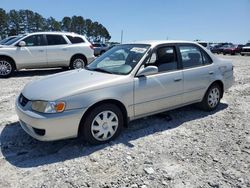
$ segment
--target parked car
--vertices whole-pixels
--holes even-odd
[[[243,55],[241,56],[248,55],[250,54],[250,43],[247,43],[244,47],[243,46],[240,54]]]
[[[225,48],[228,48],[234,45],[231,43],[221,43],[216,46],[210,49],[212,53],[217,53],[218,54],[223,53],[223,52]]]
[[[238,45],[234,45],[227,47],[223,49],[223,55],[230,54],[230,55],[234,55],[240,53],[241,53],[242,49],[242,47],[245,45],[240,45],[242,44]]]
[[[109,47],[107,45],[100,43],[93,43],[92,46],[93,44],[94,51],[94,55],[97,56],[101,55],[108,50],[109,50]]]
[[[68,71],[61,73],[39,80],[34,81],[26,85],[16,100],[16,111],[23,129],[30,135],[39,140],[45,141],[76,137],[80,135],[88,142],[92,144],[99,144],[107,142],[119,135],[123,128],[127,126],[127,122],[146,116],[181,107],[190,104],[197,103],[205,110],[210,111],[216,109],[219,104],[224,92],[232,85],[234,79],[233,72],[233,66],[231,62],[227,60],[220,60],[205,48],[193,42],[171,41],[151,41],[139,43],[117,45],[85,67],[85,69]],[[125,58],[119,58],[122,53]],[[109,58],[113,56],[120,56],[117,58]]]
[[[196,42],[209,50],[210,50],[211,47],[209,42],[203,41],[196,41]]]
[[[18,36],[10,36],[6,38],[1,40],[0,43],[0,45],[3,45],[9,41],[17,37]]]
[[[55,32],[38,32],[40,33],[25,34],[17,37],[7,42],[2,46],[0,48],[0,77],[9,77],[13,72],[17,70],[30,68],[59,67],[69,67],[75,69],[82,68],[94,59],[93,50],[91,45],[84,36],[78,35],[73,33]]]

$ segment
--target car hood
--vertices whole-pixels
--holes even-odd
[[[91,91],[96,89],[100,89],[111,85],[115,85],[118,80],[124,79],[124,76],[105,73],[90,71],[83,69],[75,70],[56,74],[39,80],[33,81],[27,84],[24,88],[22,92],[23,95],[30,100],[36,100],[53,101],[69,96],[79,94],[79,93]]]

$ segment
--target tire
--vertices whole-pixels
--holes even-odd
[[[77,69],[84,68],[86,66],[87,62],[86,58],[85,58],[82,56],[74,56],[71,60],[70,65],[70,69]]]
[[[199,103],[199,107],[204,110],[207,111],[212,111],[216,109],[220,102],[220,101],[222,94],[222,89],[218,84],[214,84],[210,86],[207,91],[201,103]]]
[[[15,65],[13,61],[11,59],[7,58],[0,58],[0,77],[3,78],[7,78],[11,76],[13,74],[15,70]]]
[[[94,145],[107,143],[117,137],[121,132],[123,128],[124,124],[124,118],[122,112],[119,107],[113,104],[103,104],[99,106],[98,106],[93,109],[88,113],[84,122],[81,122],[80,133],[84,140],[89,143]],[[104,116],[109,117],[105,120]]]
[[[244,56],[246,54],[241,53],[241,56]]]

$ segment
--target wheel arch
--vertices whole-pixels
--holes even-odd
[[[83,58],[87,66],[88,60],[87,62],[87,58],[84,54],[79,53],[75,54],[70,58],[70,66],[74,58],[79,57]]]
[[[96,107],[103,104],[113,104],[117,106],[122,112],[124,120],[124,126],[127,127],[128,125],[128,118],[129,120],[127,110],[125,106],[121,101],[114,99],[106,99],[98,102],[97,102],[90,106],[87,110],[83,115],[79,124],[78,132],[78,136],[80,134],[80,130],[82,126],[81,126],[86,119],[86,118],[91,111],[92,110]]]
[[[11,57],[7,55],[0,55],[0,58],[4,58],[8,59],[13,63],[15,71],[17,68],[16,63],[14,59]]]
[[[209,86],[206,91],[207,92],[210,87],[215,84],[218,84],[220,86],[222,93],[221,91],[221,96],[219,97],[223,98],[224,90],[224,83],[220,80],[216,80],[212,82]],[[205,94],[206,94],[206,93],[205,92]]]

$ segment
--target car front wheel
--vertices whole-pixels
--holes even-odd
[[[219,105],[222,94],[222,90],[220,86],[217,84],[212,84],[214,85],[210,86],[205,95],[201,103],[200,102],[200,106],[203,110],[210,111],[211,111],[217,108],[218,104]]]
[[[10,77],[14,71],[14,67],[13,62],[12,63],[9,59],[1,58],[0,59],[0,77],[5,78]]]
[[[85,120],[81,126],[81,133],[83,137],[84,140],[91,144],[101,144],[106,143],[110,141],[119,135],[123,127],[123,115],[120,109],[120,108],[115,105],[111,104],[103,104],[101,105],[96,107],[90,111],[87,115]]]

